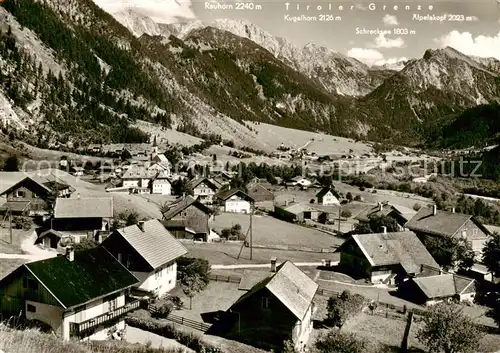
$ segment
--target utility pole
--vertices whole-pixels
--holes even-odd
[[[8,211],[9,217],[9,232],[10,240],[10,244],[13,244],[13,239],[12,222],[12,211],[9,207]]]
[[[402,353],[406,353],[408,349],[408,340],[410,329],[412,324],[413,316],[413,311],[409,311],[407,321],[401,346],[401,351]]]
[[[341,219],[341,212],[342,208],[340,204],[339,206],[339,210],[338,221],[338,233],[340,236],[341,229],[340,225]]]
[[[252,252],[253,254],[252,247],[252,234],[253,236],[252,221],[254,208],[254,204],[255,203],[251,202],[250,209],[250,224],[249,228],[250,232],[250,260],[252,260]]]

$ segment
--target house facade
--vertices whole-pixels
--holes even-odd
[[[164,212],[162,223],[177,239],[201,239],[205,241],[210,241],[213,237],[210,226],[213,220],[213,211],[204,204],[203,204],[196,199],[190,196],[186,196],[170,205],[169,209]]]
[[[215,195],[217,202],[221,204],[224,212],[233,213],[241,213],[250,214],[254,200],[246,193],[242,190],[238,189],[229,189]]]
[[[456,213],[454,210],[450,211],[438,210],[434,204],[432,207],[421,208],[414,217],[409,220],[405,225],[406,228],[414,232],[420,237],[446,237],[461,238],[467,240],[478,258],[480,258],[485,244],[491,236],[491,232],[474,217],[470,215]]]
[[[201,203],[208,204],[212,204],[214,201],[214,197],[217,191],[217,186],[211,181],[207,178],[198,178],[192,180],[188,182],[187,187],[192,190],[194,197],[198,199]]]
[[[71,235],[77,244],[82,237],[89,237],[100,242],[100,237],[107,235],[109,231],[114,214],[113,203],[113,198],[109,197],[93,198],[83,198],[78,197],[74,198],[60,198],[56,199],[54,211],[54,217],[51,221],[51,229],[59,231]]]
[[[136,286],[138,289],[153,293],[160,297],[171,290],[176,287],[177,269],[176,260],[187,253],[186,248],[156,219],[137,223],[139,224],[116,230],[100,244],[117,258],[119,262],[129,270],[140,281]]]
[[[280,348],[285,340],[291,340],[297,352],[304,352],[306,348],[313,329],[312,319],[315,309],[313,299],[319,286],[291,262],[286,261],[267,277],[255,285],[238,299],[229,309],[228,314],[233,320],[233,324],[227,335],[232,338],[253,345],[267,349],[274,348]]]
[[[412,232],[394,232],[392,233],[362,234],[355,234],[339,248],[341,255],[339,265],[347,271],[355,278],[368,278],[373,283],[382,283],[386,284],[399,285],[409,278],[413,277],[421,273],[423,266],[429,266],[433,268],[439,268],[439,266],[416,235]]]
[[[153,180],[151,184],[152,186],[152,193],[155,194],[167,195],[171,195],[171,192],[172,186],[167,173],[164,171],[158,174]]]
[[[121,177],[122,181],[122,186],[130,188],[138,188],[145,189],[149,190],[151,181],[158,175],[159,171],[155,169],[149,170],[145,167],[141,166],[135,166],[130,167]]]
[[[36,177],[26,177],[16,183],[0,194],[0,196],[5,197],[7,202],[0,207],[0,213],[4,213],[9,209],[13,215],[36,216],[46,216],[52,213],[50,202],[57,195],[60,197],[68,197],[71,193],[71,188],[66,184],[59,182]]]
[[[340,203],[337,192],[331,187],[326,187],[316,194],[317,203],[324,206],[336,205],[340,205]]]
[[[50,325],[54,333],[66,341],[73,338],[89,340],[98,340],[107,339],[109,330],[113,328],[120,330],[125,329],[124,316],[129,312],[139,308],[139,302],[127,297],[128,290],[139,281],[104,249],[98,248],[78,252],[68,249],[66,255],[22,265],[0,281],[0,311],[4,318],[21,314],[28,320],[36,319]]]
[[[247,194],[255,200],[255,207],[269,210],[273,210],[275,198],[274,194],[271,190],[271,185],[268,183],[265,185],[258,181],[254,183],[250,183],[247,187]]]
[[[361,223],[369,223],[371,217],[389,217],[394,219],[398,225],[398,231],[404,231],[406,223],[418,212],[408,209],[404,209],[400,206],[394,206],[387,203],[379,202],[377,205],[369,206],[362,210],[359,214],[353,218],[357,220]]]

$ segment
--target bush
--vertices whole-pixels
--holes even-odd
[[[314,198],[310,200],[310,204],[314,204],[315,203],[315,199]]]
[[[174,325],[154,319],[146,319],[129,316],[127,316],[125,320],[126,324],[161,336],[175,340],[180,343],[197,352],[214,353],[223,353],[219,348],[206,343],[197,335],[193,333],[189,333],[178,330]]]
[[[151,311],[151,316],[155,318],[167,318],[168,316],[172,311],[174,307],[174,304],[170,301],[163,301],[159,303],[154,305]]]
[[[354,198],[354,201],[361,201],[362,199],[360,195],[356,195]]]
[[[341,217],[346,218],[348,218],[352,216],[352,215],[351,211],[347,210],[345,210],[341,212]]]
[[[168,298],[172,303],[174,305],[175,309],[179,310],[183,308],[184,304],[181,298],[177,296],[172,296]]]
[[[31,218],[23,216],[16,216],[14,217],[13,218],[13,225],[15,229],[30,230],[31,228],[32,222]]]
[[[420,210],[422,206],[418,203],[415,203],[413,206],[413,210],[418,211]]]

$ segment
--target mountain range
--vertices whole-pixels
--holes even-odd
[[[94,142],[140,142],[149,138],[132,124],[138,118],[196,135],[212,133],[234,141],[237,145],[260,148],[258,139],[244,121],[258,121],[289,127],[377,141],[386,140],[407,144],[422,143],[448,125],[463,111],[481,104],[500,103],[500,62],[496,59],[469,57],[451,48],[428,50],[419,58],[400,63],[398,67],[371,67],[333,50],[311,44],[299,48],[282,38],[277,38],[247,21],[218,20],[208,25],[198,21],[176,24],[160,24],[131,10],[108,14],[89,0],[5,0],[0,7],[0,95],[0,117],[18,127],[19,134],[39,145],[78,145]]]

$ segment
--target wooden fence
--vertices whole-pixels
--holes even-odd
[[[209,280],[221,282],[235,283],[239,284],[241,280],[241,277],[235,276],[227,276],[210,274],[208,276]]]
[[[186,318],[181,316],[170,314],[164,319],[166,319],[175,323],[183,325],[197,330],[202,332],[206,332],[211,326],[211,325],[200,322]],[[148,305],[148,310],[150,313],[154,313],[158,311],[153,305]]]

